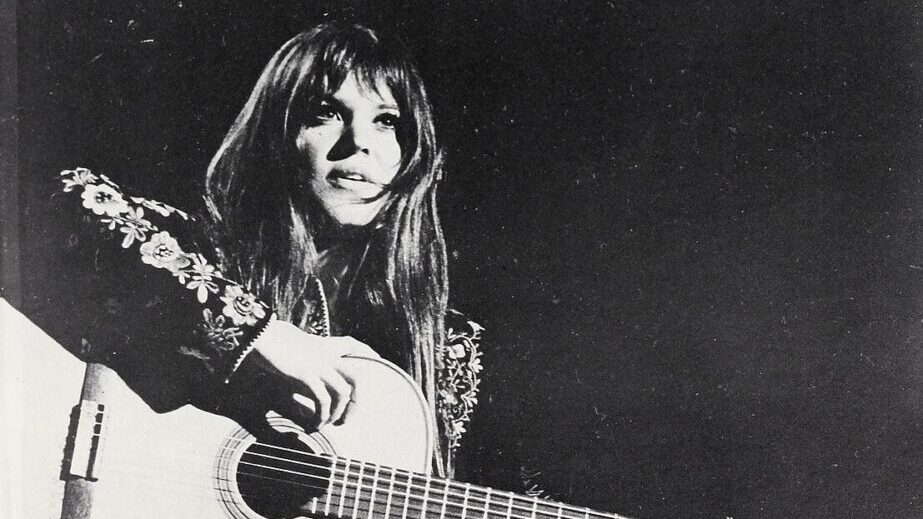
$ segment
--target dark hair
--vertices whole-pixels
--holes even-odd
[[[367,245],[362,264],[358,269],[349,305],[372,314],[365,317],[385,329],[380,331],[401,348],[406,367],[423,388],[431,406],[435,405],[434,356],[443,339],[448,289],[445,246],[436,210],[436,187],[441,174],[441,159],[436,146],[432,112],[418,71],[401,43],[358,25],[326,23],[296,35],[276,52],[262,73],[252,93],[211,162],[206,177],[206,199],[215,241],[225,268],[240,277],[252,291],[273,302],[279,317],[304,327],[306,316],[303,297],[316,265],[316,237],[321,228],[318,211],[303,194],[305,188],[299,185],[295,138],[313,103],[324,96],[335,92],[351,73],[371,89],[386,84],[397,102],[402,121],[397,134],[402,154],[401,166],[388,191],[388,199],[376,221],[366,233]]]

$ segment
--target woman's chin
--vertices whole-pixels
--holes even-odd
[[[365,206],[353,205],[355,206],[344,206],[328,209],[327,214],[329,218],[328,224],[332,224],[332,227],[343,230],[357,230],[369,226],[375,219],[378,213],[379,207],[372,208]]]

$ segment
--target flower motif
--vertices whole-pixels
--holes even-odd
[[[203,309],[203,320],[198,326],[199,331],[203,334],[208,344],[213,346],[220,350],[230,351],[239,346],[238,337],[244,333],[237,326],[228,326],[224,315],[220,315],[215,317],[210,309]]]
[[[155,200],[138,197],[131,197],[131,200],[136,203],[140,204],[144,207],[156,212],[165,217],[169,217],[174,212],[185,220],[189,220],[189,215],[183,211],[159,201]]]
[[[265,310],[255,296],[246,292],[238,285],[228,285],[225,289],[225,293],[220,299],[225,303],[222,313],[231,319],[235,325],[254,325],[261,319],[265,317]]]
[[[483,367],[481,361],[480,357],[480,353],[476,353],[469,361],[469,366],[473,373],[477,374],[481,372]]]
[[[162,231],[153,235],[150,240],[141,245],[140,250],[143,262],[158,268],[165,268],[176,274],[181,269],[188,266],[191,262],[189,258],[180,248],[176,239],[172,237],[167,231]]]
[[[465,347],[463,343],[459,342],[459,343],[450,344],[446,345],[446,351],[450,358],[455,359],[459,359],[464,358],[466,351]]]
[[[82,206],[91,210],[98,215],[105,215],[114,217],[126,212],[129,210],[129,206],[120,193],[109,185],[104,185],[88,184],[81,195],[83,201]]]
[[[443,388],[439,393],[442,398],[442,402],[444,405],[451,406],[457,404],[458,400],[455,392],[458,388],[452,387],[449,388]]]
[[[457,444],[457,440],[462,434],[466,432],[465,425],[465,420],[457,420],[452,423],[451,428],[451,433],[450,433],[452,437],[456,438],[456,446]]]
[[[207,263],[206,259],[201,254],[191,255],[192,263],[192,270],[185,272],[190,276],[190,280],[186,285],[186,289],[197,289],[197,298],[200,303],[204,304],[207,300],[209,292],[217,293],[218,289],[218,285],[212,281],[217,274],[215,267]]]
[[[146,239],[146,232],[152,228],[151,223],[143,218],[144,214],[142,208],[129,208],[128,211],[119,218],[114,218],[112,222],[113,227],[116,219],[123,225],[119,230],[126,235],[121,244],[122,248],[129,248],[135,241],[144,242]]]
[[[65,170],[61,172],[61,176],[65,176],[70,177],[62,179],[64,185],[63,192],[69,192],[75,189],[75,188],[85,186],[92,182],[98,180],[98,177],[85,168],[78,168],[74,170]]]

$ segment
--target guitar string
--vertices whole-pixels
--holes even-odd
[[[402,469],[384,466],[372,463],[363,462],[362,466],[370,468],[377,468],[396,475],[413,476],[439,482],[445,484],[445,490],[435,491],[440,495],[462,498],[464,494],[452,493],[453,490],[465,490],[465,484],[446,479],[434,478]],[[582,517],[589,517],[594,516],[618,519],[622,517],[616,514],[609,513],[559,502],[546,500],[542,500],[538,502],[550,502],[556,505],[563,505],[563,508],[578,514]],[[295,453],[305,457],[320,460],[330,461],[334,459],[329,456],[319,455],[309,451],[288,448],[261,442],[252,442],[248,445],[262,446],[272,450]],[[513,493],[490,489],[498,495],[504,495],[509,498],[532,502],[536,498],[518,495]],[[301,464],[307,467],[329,469],[324,465],[311,464],[285,458],[274,458],[294,464]],[[177,441],[188,444],[209,445],[214,449],[214,445],[193,441],[186,438],[176,437]],[[99,414],[100,410],[86,409],[81,408],[81,414]],[[334,458],[350,464],[360,465],[358,461],[340,457]],[[532,507],[515,505],[514,508],[521,510],[527,510],[531,513]],[[288,471],[282,471],[302,476],[313,477],[311,474]],[[417,484],[414,488],[426,490],[425,486]],[[235,451],[230,447],[223,446],[219,449]],[[92,437],[99,437],[102,433],[94,433]],[[467,488],[483,489],[473,485]],[[378,477],[378,481],[390,481]],[[244,443],[246,439],[240,439],[240,443]],[[477,499],[486,503],[487,499]],[[280,470],[270,467],[266,467],[272,470]],[[452,486],[459,487],[452,490]],[[210,458],[210,455],[201,455]],[[372,475],[367,477],[372,480]],[[230,456],[223,459],[230,459]],[[484,486],[483,490],[488,490]],[[431,488],[431,493],[435,490]]]
[[[465,491],[466,484],[442,478],[434,478],[402,469],[365,462],[361,462],[337,456],[337,461],[348,465],[356,471],[351,474],[374,483],[389,482],[390,478],[365,474],[364,469],[378,469],[379,473],[383,471],[389,474],[409,476],[411,481],[413,476],[433,482],[445,484],[445,489],[441,490],[429,487],[431,493],[436,493],[440,496],[463,498],[465,493],[456,491]],[[616,514],[596,511],[585,507],[579,507],[549,500],[542,500],[532,497],[518,495],[514,493],[490,489],[498,497],[502,496],[512,500],[527,501],[531,504],[526,506],[514,504],[513,508],[531,513],[533,503],[552,503],[556,506],[562,505],[564,509],[577,513],[582,517],[590,517],[595,516],[619,519],[621,517]],[[324,468],[324,466],[302,462],[295,462],[286,458],[273,458],[305,465],[311,468]],[[332,459],[308,452],[293,450],[310,458]],[[426,491],[427,485],[411,484],[412,489]],[[468,484],[467,488],[482,491],[488,490],[487,488]],[[489,505],[490,500],[472,496],[477,500]],[[334,470],[347,470],[339,467],[335,461]]]
[[[319,504],[326,504],[327,500],[340,502],[337,506],[354,510],[353,517],[358,517],[358,513],[374,513],[383,508],[387,510],[388,504],[372,498],[370,489],[366,490],[357,487],[356,493],[348,493],[351,489],[347,488],[338,500],[335,495],[329,494],[313,498],[300,506],[305,507],[311,505],[310,501],[317,499]],[[418,495],[415,500],[420,502],[418,507],[414,501],[406,500],[406,506],[399,503],[390,506],[394,513],[389,513],[384,517],[406,517],[406,512],[439,513],[441,517],[461,517],[448,512],[448,505],[462,507],[462,503],[445,502],[445,513],[441,501],[428,500],[425,504]],[[534,514],[527,516],[516,515],[508,512],[509,506],[497,502],[495,507],[480,508],[476,507],[468,507],[468,511],[487,518],[499,516],[510,519],[536,519],[543,516],[564,519],[577,519],[585,516],[569,516],[536,509]],[[265,476],[250,474],[254,477],[320,490],[326,490],[327,486],[312,486]],[[170,488],[166,493],[202,499],[212,499],[213,496],[180,492]],[[219,496],[230,489],[187,483],[186,485],[219,492]],[[151,479],[155,477],[147,473],[139,473],[118,469],[113,472]],[[228,505],[240,505],[235,501],[222,496],[218,499]],[[242,496],[256,496],[252,494],[236,492]],[[550,507],[558,504],[550,501],[546,506]],[[231,482],[231,480],[216,477],[220,481]],[[116,484],[133,486],[123,481]],[[408,494],[395,494],[400,498]],[[344,517],[338,514],[329,514],[339,517]],[[177,483],[186,483],[182,481],[173,480]],[[368,499],[364,494],[368,492]]]
[[[356,486],[357,492],[367,491],[371,492],[372,485],[377,486],[384,481],[390,483],[390,478],[373,476],[364,472],[364,467],[375,468],[369,464],[363,464],[362,469],[358,462],[350,464],[354,470],[347,470],[338,466],[334,468],[324,465],[318,465],[252,452],[248,452],[253,456],[284,461],[290,463],[331,471],[331,477],[323,476],[240,460],[238,463],[267,470],[320,480],[324,482],[324,486],[301,485],[312,488],[326,488],[328,480],[333,480],[335,485],[339,475],[346,474],[347,486]],[[446,498],[448,506],[463,507],[462,503],[448,502],[449,497],[463,499],[465,494],[453,493],[447,484],[445,489],[434,488],[431,484],[427,490],[427,485],[415,484],[411,477],[411,484],[395,480],[396,486],[403,488],[407,493],[401,492],[394,494],[400,497],[407,495],[421,499],[419,494],[414,495],[413,490],[427,492],[436,498]],[[539,504],[547,507],[556,506],[562,503],[525,496],[520,496],[513,493],[496,491],[495,497],[504,497],[513,502],[511,509],[532,513],[533,508]],[[472,503],[472,507],[478,506],[474,503],[481,503],[485,508],[494,505],[505,507],[507,503],[501,504],[494,501],[469,494],[468,501]],[[583,517],[587,517],[585,509],[566,506],[572,511]],[[414,474],[421,478],[426,478],[433,482],[454,484],[450,480],[434,479]],[[383,470],[389,474],[393,469],[386,467],[379,467],[379,474]],[[219,456],[219,459],[232,459],[232,457]],[[591,515],[605,515],[591,511]],[[210,460],[212,456],[199,455]],[[530,505],[523,505],[521,501],[527,501]],[[365,486],[359,486],[364,480]],[[484,508],[472,508],[477,511]],[[348,461],[340,457],[343,462]]]
[[[532,519],[538,515],[543,515],[570,519],[585,518],[595,514],[589,509],[572,509],[567,511],[578,513],[574,516],[538,510],[534,508],[540,505],[546,508],[557,508],[560,512],[564,511],[563,503],[547,500],[533,500],[535,506],[527,509],[517,506],[511,506],[509,502],[503,503],[485,499],[480,499],[475,496],[469,496],[468,502],[476,500],[483,503],[483,507],[475,505],[465,506],[464,502],[449,502],[448,497],[460,497],[459,494],[453,494],[441,492],[434,488],[430,488],[429,495],[433,496],[434,500],[426,500],[434,506],[439,507],[442,502],[435,499],[441,496],[445,499],[446,507],[451,506],[466,509],[472,512],[488,514],[495,512],[511,519]],[[276,478],[249,472],[239,471],[240,474],[327,492],[330,480],[334,481],[333,487],[343,487],[340,502],[344,499],[357,499],[361,502],[369,502],[374,506],[371,499],[371,487],[361,485],[359,474],[363,475],[362,479],[374,479],[361,473],[349,471],[342,469],[332,469],[333,473],[330,478],[278,469],[274,467],[242,461],[241,464],[282,472],[294,473],[304,477],[323,481],[324,485],[314,485]],[[400,492],[402,486],[405,491],[412,488],[425,490],[426,486],[412,485],[395,480],[394,486],[399,492],[389,492],[391,496],[400,498],[408,497],[422,502],[422,496],[409,492]],[[504,495],[518,499],[534,499],[503,492],[497,491],[497,496]],[[153,479],[153,475],[133,473],[123,470],[115,471]],[[528,510],[529,516],[516,515],[511,513],[513,509],[522,510]],[[202,488],[210,488],[214,490],[228,490],[194,483],[190,485]],[[337,484],[340,475],[344,475],[345,485]],[[407,510],[423,511],[423,508],[408,506]],[[230,479],[214,477],[218,480],[230,483]],[[363,492],[370,494],[368,500],[363,498]],[[243,496],[253,495],[240,492],[236,492]],[[185,483],[184,481],[173,480],[177,483]],[[612,517],[618,518],[622,516],[612,515]],[[336,496],[330,495],[331,500]],[[381,492],[386,492],[383,487]],[[227,503],[227,499],[221,499]],[[415,503],[410,501],[411,506]]]
[[[372,499],[371,490],[367,490],[368,498],[363,494],[363,489],[359,488],[355,493],[348,493],[349,489],[345,490],[338,500],[346,507],[352,508],[358,512],[375,512],[382,508],[386,508],[388,504]],[[413,506],[418,503],[407,500],[407,506],[393,504],[394,514],[400,517],[404,515],[403,511],[428,512],[440,509],[440,515],[445,517],[441,510],[441,501],[430,501],[423,506]],[[497,507],[486,509],[472,507],[468,508],[474,512],[483,513],[488,518],[492,512],[511,519],[533,519],[539,515],[528,517],[508,514],[501,511],[507,507],[497,503]],[[321,486],[306,485],[291,481],[254,474],[249,474],[255,477],[318,490],[327,491],[327,485]],[[172,480],[176,483],[184,484],[185,487],[194,487],[221,492],[229,489],[198,484],[189,484],[180,480]],[[112,472],[150,479],[156,477],[145,472],[140,473],[117,469]],[[179,492],[171,488],[167,493],[209,500],[212,496]],[[326,503],[326,500],[335,501],[337,496],[330,494],[316,497],[319,503]],[[239,505],[235,501],[220,497],[219,500],[227,504]],[[217,481],[231,482],[231,480],[216,477]],[[256,496],[251,494],[236,492],[242,496]],[[446,502],[446,505],[462,506],[460,504]],[[117,483],[129,486],[133,485],[122,481]],[[357,502],[363,504],[361,508],[357,506]],[[564,516],[558,515],[554,516],[564,519]],[[390,512],[386,517],[393,517]],[[406,494],[396,494],[402,497]],[[308,506],[308,502],[301,506]],[[549,515],[541,511],[540,514]],[[417,497],[417,502],[422,499]],[[420,505],[424,505],[421,500]]]

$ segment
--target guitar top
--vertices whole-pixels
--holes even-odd
[[[3,419],[0,426],[6,449],[2,451],[2,465],[21,477],[7,478],[0,491],[2,517],[57,518],[64,516],[98,519],[134,518],[261,519],[304,517],[476,519],[590,519],[621,516],[433,477],[429,474],[435,427],[422,394],[410,378],[394,365],[379,359],[350,358],[349,363],[370,385],[344,425],[326,427],[309,434],[279,416],[268,416],[278,436],[258,440],[231,420],[187,406],[164,415],[155,413],[108,368],[82,363],[0,299],[0,329],[2,344]]]

